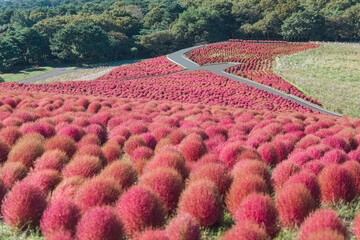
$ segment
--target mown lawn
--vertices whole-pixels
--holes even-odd
[[[360,118],[360,44],[330,43],[319,43],[322,47],[301,52],[281,58],[276,60],[276,66],[272,68],[274,72],[301,89],[310,96],[320,101],[323,105],[327,109],[353,117]]]
[[[53,67],[49,67],[45,66],[47,67],[31,68],[25,69],[16,73],[10,73],[0,74],[0,82],[15,82],[23,80],[29,78],[34,77],[39,75],[50,71],[53,70]]]

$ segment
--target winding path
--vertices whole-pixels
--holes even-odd
[[[343,115],[328,110],[321,107],[319,105],[313,104],[309,102],[290,94],[280,91],[259,83],[231,74],[224,72],[224,68],[225,69],[231,66],[237,65],[240,63],[225,63],[209,65],[201,66],[185,57],[185,54],[191,50],[205,46],[206,45],[201,45],[192,47],[180,50],[170,54],[167,56],[168,60],[169,60],[183,67],[189,71],[200,70],[206,70],[210,71],[215,74],[232,79],[241,83],[244,83],[255,88],[265,91],[297,103],[305,107],[307,107],[314,111],[317,111],[327,115],[340,117]]]

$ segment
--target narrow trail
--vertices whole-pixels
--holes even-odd
[[[225,69],[240,63],[225,63],[209,65],[201,66],[185,57],[185,54],[194,49],[199,48],[206,45],[200,45],[180,50],[170,54],[167,56],[168,60],[169,60],[183,67],[189,71],[200,70],[207,70],[215,74],[243,83],[247,84],[247,85],[273,94],[297,103],[305,107],[307,107],[314,111],[317,111],[327,115],[340,117],[343,115],[325,109],[318,105],[314,104],[290,94],[277,90],[265,85],[231,74],[224,72]]]

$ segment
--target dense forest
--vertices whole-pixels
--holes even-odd
[[[121,1],[107,0],[0,0],[0,71],[5,72],[17,70],[26,66],[54,63],[91,63],[161,55],[185,47],[201,43],[222,41],[230,38],[286,40],[295,41],[323,40],[336,41],[358,41],[360,37],[360,0],[125,0]]]

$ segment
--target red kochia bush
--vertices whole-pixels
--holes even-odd
[[[316,202],[319,202],[321,193],[319,184],[317,180],[317,176],[311,172],[304,170],[300,171],[302,172],[293,175],[285,182],[284,186],[286,185],[290,185],[300,183],[305,185],[305,186],[309,191],[311,195]]]
[[[167,210],[170,211],[174,210],[176,207],[181,193],[184,187],[183,180],[180,174],[176,170],[169,168],[158,168],[145,174],[140,178],[140,184],[148,187],[153,190],[153,192],[158,194],[160,198],[164,203]]]
[[[71,158],[75,152],[76,152],[77,148],[75,141],[71,138],[67,136],[57,135],[48,140],[45,144],[45,149],[46,151],[53,150],[57,149],[66,153],[69,158]]]
[[[76,237],[80,240],[105,239],[110,240],[119,240],[123,239],[124,235],[123,231],[122,224],[115,212],[111,207],[107,207],[103,206],[104,207],[96,207],[90,210],[83,215],[80,220],[76,228]]]
[[[138,159],[149,159],[151,158],[153,154],[153,150],[151,148],[143,146],[139,146],[141,147],[136,148],[133,152],[130,159],[131,161],[131,162],[135,163]]]
[[[173,240],[199,240],[200,238],[200,234],[201,234],[198,223],[196,221],[190,214],[186,213],[183,213],[171,219],[171,220],[166,228],[166,232],[168,237]]]
[[[225,146],[221,152],[219,158],[220,156],[220,159],[227,167],[232,168],[235,164],[237,162],[238,158],[245,149],[241,144],[242,143],[235,142],[234,143],[230,143]]]
[[[239,179],[234,179],[234,180],[225,199],[225,202],[228,209],[231,214],[234,215],[240,204],[246,197],[252,193],[265,193],[265,194],[269,192],[269,188],[264,179],[257,175],[255,175],[249,174],[251,175],[246,175]]]
[[[68,125],[64,127],[57,131],[57,135],[62,135],[67,136],[71,138],[77,142],[84,136],[85,132],[81,127],[74,125]]]
[[[105,177],[109,177],[115,180],[122,189],[126,189],[132,186],[137,180],[137,174],[131,163],[125,161],[119,160],[118,160],[111,163],[105,167],[103,171],[101,171],[100,176]]]
[[[27,175],[28,171],[27,167],[23,164],[20,162],[6,162],[3,166],[1,170],[1,179],[6,187],[10,189],[16,181],[22,180]]]
[[[347,161],[341,165],[350,172],[354,180],[355,189],[356,191],[356,195],[359,195],[360,193],[360,163],[354,160],[349,160],[351,161]]]
[[[325,203],[336,202],[343,200],[347,202],[351,201],[355,196],[356,191],[354,184],[354,180],[350,172],[340,165],[334,164],[328,166],[323,169],[318,177],[318,181],[320,186],[321,192],[321,201]]]
[[[146,142],[145,141],[141,136],[137,135],[133,135],[125,142],[124,146],[124,150],[127,155],[128,153],[128,156],[131,156],[134,151],[139,147],[142,146],[146,146]]]
[[[52,193],[51,197],[51,201],[53,202],[60,198],[60,199],[65,198],[73,200],[74,198],[76,193],[80,187],[85,181],[85,178],[84,178],[80,176],[75,176],[73,177],[67,178],[65,179],[56,187]]]
[[[117,211],[121,220],[124,225],[124,230],[128,235],[133,234],[141,231],[147,228],[155,227],[159,227],[163,225],[165,221],[165,209],[163,204],[156,194],[146,187],[142,186],[136,186],[131,188],[121,195],[117,203]]]
[[[196,181],[200,179],[203,179],[211,181],[215,184],[218,190],[221,195],[225,195],[231,184],[232,180],[232,178],[228,171],[228,170],[224,165],[217,163],[208,163],[204,165],[199,167],[190,173],[189,180],[190,183]]]
[[[323,163],[319,160],[314,160],[310,161],[304,165],[302,167],[303,170],[306,170],[315,174],[316,175],[318,175],[322,170],[325,166],[324,163]]]
[[[0,203],[2,202],[3,198],[7,192],[7,188],[4,183],[0,180]]]
[[[16,228],[21,228],[28,224],[34,226],[38,226],[41,216],[46,207],[46,201],[44,196],[39,188],[27,182],[23,181],[14,185],[12,189],[4,198],[1,210],[4,222],[11,227]]]
[[[237,239],[256,240],[271,240],[270,236],[266,233],[265,229],[261,227],[256,224],[249,221],[245,221],[232,227],[232,228],[228,230],[221,236],[220,240],[233,240]]]
[[[15,143],[22,135],[21,131],[16,127],[12,126],[7,127],[3,128],[0,131],[0,136],[3,141],[11,147],[15,144]]]
[[[91,179],[82,184],[81,188],[79,188],[75,196],[75,201],[84,213],[85,212],[95,206],[110,205],[116,202],[118,198],[122,191],[118,184],[114,180],[110,178],[100,177],[95,178]]]
[[[70,231],[71,233],[75,233],[75,229],[79,219],[81,217],[80,208],[75,204],[71,201],[65,197],[56,200],[56,201],[52,202],[50,206],[48,206],[43,215],[40,222],[41,231],[46,237],[51,235],[55,232],[62,230]]]
[[[278,213],[274,203],[268,195],[258,194],[255,193],[250,195],[242,201],[237,210],[235,214],[235,219],[237,224],[240,225],[244,222],[249,221],[259,225],[259,227],[265,227],[266,231],[270,236],[275,237],[280,229],[277,227],[278,217]]]
[[[0,141],[0,163],[2,163],[6,161],[10,150],[7,144],[1,140]]]
[[[206,180],[198,180],[187,187],[184,192],[183,192],[179,201],[178,212],[181,213],[185,212],[189,214],[194,217],[201,226],[211,226],[217,222],[221,219],[223,213],[223,209],[221,199],[218,191],[216,188],[215,184]]]
[[[271,182],[271,175],[268,168],[264,162],[260,161],[249,160],[245,160],[236,164],[232,170],[232,175],[234,179],[243,177],[245,175],[249,174],[253,174],[258,175],[264,179],[266,183],[270,186]]]
[[[69,159],[65,153],[57,149],[55,150],[47,151],[39,158],[34,162],[34,170],[36,171],[48,169],[53,169],[59,171],[61,171],[63,167],[69,160]]]
[[[7,161],[12,162],[19,162],[23,163],[26,167],[31,167],[33,163],[34,160],[39,157],[43,154],[44,150],[42,143],[38,141],[29,139],[20,139],[14,146],[9,153]]]
[[[345,236],[335,230],[327,229],[325,230],[318,231],[309,235],[306,239],[307,240],[317,240],[321,239],[332,240],[346,240]]]
[[[23,180],[33,184],[38,187],[40,188],[44,195],[46,195],[52,190],[60,183],[62,179],[61,175],[58,171],[51,169],[47,169],[39,171],[33,172],[32,172]]]
[[[163,230],[155,230],[149,229],[151,230],[145,230],[144,233],[143,231],[139,237],[135,238],[137,240],[171,240],[166,234],[167,233]]]
[[[286,185],[276,194],[276,198],[275,200],[277,209],[278,209],[281,221],[281,226],[286,227],[300,226],[300,225],[308,214],[316,208],[316,203],[309,191],[303,184],[299,183],[292,184]]]
[[[348,160],[349,160],[349,158],[346,153],[342,150],[338,149],[334,149],[325,153],[321,160],[325,165],[328,165],[334,163],[340,164]]]
[[[147,164],[144,170],[144,173],[146,173],[160,167],[167,167],[172,168],[176,170],[182,175],[183,179],[187,178],[189,174],[188,171],[185,166],[185,161],[181,154],[179,152],[172,150],[164,150],[162,151],[161,151],[152,158]]]
[[[89,145],[84,145],[80,147],[79,148],[77,152],[76,151],[76,156],[83,156],[85,155],[98,157],[101,161],[103,165],[106,165],[108,161],[105,156],[100,146],[96,145],[95,145],[87,144]]]
[[[62,230],[61,229],[59,230],[54,232],[50,235],[45,238],[48,240],[75,240],[75,238],[73,238],[72,233],[70,231]]]
[[[199,135],[195,134],[190,134],[181,141],[179,148],[180,153],[184,156],[185,160],[188,161],[192,162],[196,161],[203,155],[207,152],[207,150],[202,138]]]
[[[118,144],[113,142],[108,142],[102,147],[102,151],[105,157],[109,163],[110,163],[121,157],[122,152]]]
[[[329,136],[323,139],[322,140],[321,142],[328,146],[332,148],[335,148],[343,150],[346,152],[348,152],[351,150],[351,146],[350,146],[349,142],[346,141],[342,136],[338,135],[332,135],[334,136]]]
[[[269,165],[274,165],[279,161],[277,151],[275,147],[272,143],[264,143],[257,149],[264,162]]]
[[[335,211],[327,209],[321,209],[312,213],[308,216],[300,227],[298,236],[298,240],[307,240],[310,235],[315,233],[318,232],[326,230],[333,230],[338,232],[342,235],[347,239],[347,231],[346,226],[342,223],[338,217],[337,213]]]
[[[284,161],[276,166],[272,173],[272,182],[273,186],[276,191],[280,189],[287,180],[293,175],[299,172],[300,171],[300,167],[295,163],[291,161]]]
[[[63,177],[66,178],[76,176],[81,176],[87,178],[91,177],[99,173],[103,167],[102,162],[98,157],[84,155],[86,156],[79,156],[75,158],[68,164],[63,168],[62,173]]]

